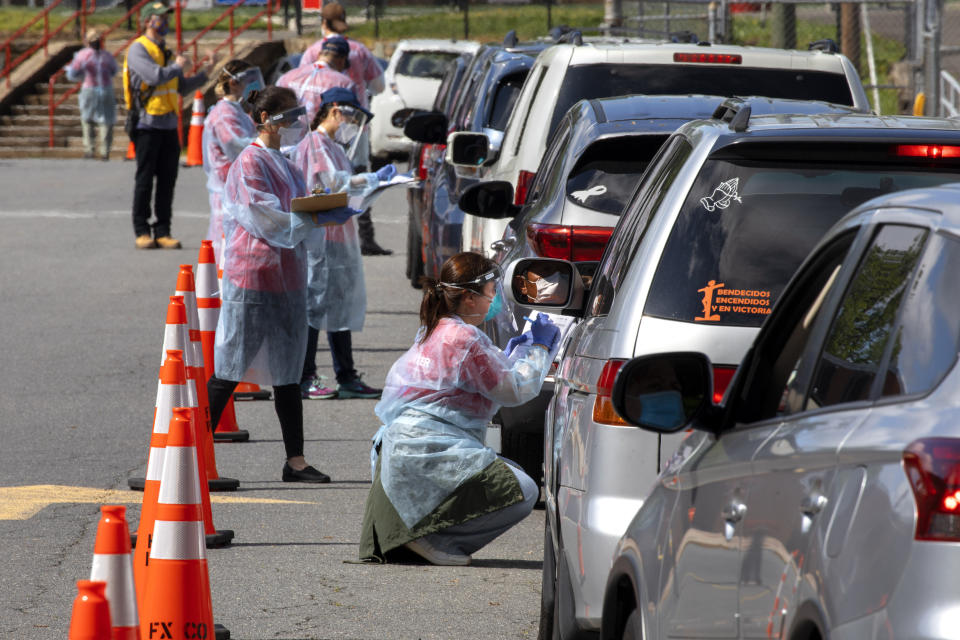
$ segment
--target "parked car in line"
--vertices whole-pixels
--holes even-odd
[[[651,434],[631,427],[612,409],[611,389],[619,368],[631,357],[661,352],[700,350],[712,361],[713,399],[718,404],[741,359],[793,273],[828,229],[848,211],[872,197],[904,189],[932,186],[960,179],[960,160],[936,156],[937,145],[960,146],[960,123],[949,120],[833,113],[751,115],[751,102],[728,103],[715,119],[686,123],[665,142],[624,211],[582,303],[556,291],[550,303],[536,303],[523,290],[508,286],[507,294],[526,307],[579,316],[564,345],[545,422],[545,483],[546,521],[541,630],[545,637],[592,637],[599,631],[604,587],[615,546],[681,440],[681,435]],[[562,269],[568,275],[563,286],[582,285],[573,262],[526,257],[507,266],[506,277]]]
[[[494,259],[502,265],[523,257],[562,258],[576,262],[582,274],[587,268],[585,262],[597,263],[618,219],[652,157],[675,129],[691,120],[710,117],[725,98],[713,96],[627,96],[577,102],[563,118],[538,170],[525,206],[513,205],[513,185],[504,181],[486,181],[470,187],[464,192],[461,208],[472,215],[511,220],[503,238],[493,244]],[[537,399],[517,407],[502,408],[495,418],[501,428],[501,454],[519,463],[530,476],[539,480],[543,472],[544,414],[553,392],[553,376],[550,372]],[[495,343],[503,346],[512,337],[499,322],[488,322],[482,327]],[[524,308],[505,302],[518,327],[523,325]]]
[[[371,156],[381,163],[408,156],[414,142],[403,135],[403,129],[392,124],[392,117],[396,112],[406,108],[429,110],[432,106],[449,62],[463,54],[475,54],[480,46],[478,42],[432,39],[412,39],[399,41],[384,72],[385,89],[371,99],[371,111],[375,116],[370,124]]]
[[[828,233],[783,293],[753,343],[721,404],[712,402],[711,361],[700,352],[647,355],[624,364],[612,388],[613,405],[626,420],[653,434],[695,429],[668,462],[618,546],[606,586],[600,637],[611,640],[681,637],[817,639],[866,638],[957,638],[955,569],[960,561],[960,369],[960,304],[955,281],[960,268],[960,183],[891,194],[862,204]],[[960,170],[960,147],[953,136],[935,144],[890,143],[918,161],[918,170]],[[672,385],[664,386],[663,372],[673,372]],[[861,160],[874,163],[875,152]]]
[[[423,194],[425,185],[437,167],[437,159],[442,159],[446,145],[421,142],[414,142],[409,153],[409,167],[415,171],[419,182],[414,186],[407,189],[408,212],[406,276],[416,288],[422,273],[422,257],[416,258],[422,246],[421,229]],[[462,53],[449,63],[436,95],[432,110],[426,113],[438,114],[448,117],[452,110],[461,80],[473,57],[473,53]],[[418,114],[418,110],[410,108],[391,117],[406,130],[406,125],[413,116]]]
[[[498,149],[508,120],[537,53],[546,47],[546,43],[521,44],[514,42],[511,46],[485,45],[478,51],[461,82],[461,88],[449,120],[437,116],[442,122],[433,123],[437,130],[445,127],[447,133],[455,131],[468,131],[481,132],[489,142],[491,151]],[[459,207],[459,198],[464,189],[477,181],[478,171],[454,167],[445,156],[438,163],[437,169],[428,176],[423,192],[421,226],[423,273],[436,278],[444,261],[461,250],[461,229],[463,214]]]
[[[452,156],[464,158],[466,166],[481,164],[483,179],[508,181],[514,186],[515,204],[525,203],[541,159],[564,114],[579,100],[634,94],[661,95],[707,94],[720,96],[761,95],[776,98],[824,101],[868,111],[869,103],[855,68],[844,55],[819,50],[801,51],[725,45],[662,43],[587,44],[562,44],[551,47],[539,55],[517,104],[498,153],[479,158],[469,152],[484,147],[475,134],[455,135],[449,142]],[[490,245],[501,238],[507,222],[467,215],[463,225],[463,248],[490,254]]]

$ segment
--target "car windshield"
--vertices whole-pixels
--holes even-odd
[[[446,71],[446,65],[460,55],[456,53],[437,51],[407,51],[402,54],[394,72],[399,75],[438,79],[442,79]]]
[[[569,67],[560,89],[549,129],[551,136],[561,118],[573,104],[582,99],[593,99],[632,94],[661,95],[709,94],[718,96],[761,95],[772,98],[824,101],[844,105],[853,105],[853,100],[844,74],[809,70],[760,68],[707,64],[698,65],[682,64],[659,65],[621,64],[592,64]]]
[[[580,206],[608,214],[620,215],[636,189],[639,180],[651,159],[656,153],[667,136],[663,135],[647,135],[628,138],[616,137],[597,141],[585,150],[568,176],[566,184],[566,194],[568,199]]]
[[[960,167],[944,170],[875,165],[830,165],[828,159],[803,165],[784,163],[759,166],[754,161],[708,160],[687,196],[661,256],[643,313],[666,319],[702,324],[759,327],[797,268],[826,231],[847,212],[872,197],[904,189],[932,186],[960,179]]]

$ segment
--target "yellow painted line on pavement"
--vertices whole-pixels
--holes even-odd
[[[122,504],[129,503],[138,504],[142,503],[143,492],[54,485],[32,485],[15,487],[0,487],[0,520],[27,520],[50,504],[63,503]],[[228,496],[211,493],[211,502],[221,504],[317,504],[314,502]]]

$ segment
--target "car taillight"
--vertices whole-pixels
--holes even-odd
[[[706,63],[729,64],[742,64],[742,56],[737,54],[698,53],[674,53],[673,58],[674,62],[691,63]]]
[[[529,243],[534,252],[541,257],[556,258],[572,261],[599,261],[613,232],[613,227],[575,226],[532,223],[527,228],[526,232]]]
[[[431,145],[425,143],[421,148],[418,166],[418,177],[421,181],[427,179],[427,174],[428,152]]]
[[[714,404],[721,404],[725,392],[736,371],[736,367],[713,366],[713,386],[714,390],[713,399]]]
[[[521,170],[518,175],[516,188],[515,191],[515,200],[514,204],[519,206],[526,203],[527,198],[531,184],[536,174],[532,172]]]
[[[960,146],[940,145],[933,144],[929,145],[893,145],[893,154],[902,157],[915,157],[936,159],[941,158],[960,158]]]
[[[614,409],[611,398],[613,383],[619,370],[626,361],[619,359],[611,359],[606,362],[597,381],[597,393],[594,404],[593,413],[593,421],[597,423],[618,426],[629,426],[629,424],[621,418]]]
[[[917,504],[917,519],[915,539],[933,541],[960,541],[960,439],[950,438],[931,438],[913,441],[903,453],[903,463]]]

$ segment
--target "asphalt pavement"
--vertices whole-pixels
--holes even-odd
[[[130,214],[134,163],[81,160],[0,160],[0,507],[0,637],[48,639],[66,638],[77,579],[88,579],[100,504],[125,503],[132,531],[138,522],[141,494],[126,490],[128,477],[144,475],[155,402],[166,308],[180,263],[194,263],[209,220],[202,168],[181,168],[174,204],[173,234],[185,243],[182,251],[135,251]],[[216,444],[219,475],[241,480],[238,492],[214,495],[213,514],[216,528],[236,531],[232,546],[208,551],[214,618],[237,639],[532,638],[538,630],[544,512],[539,511],[474,556],[474,566],[455,568],[421,564],[355,565],[363,506],[370,482],[369,439],[379,427],[372,400],[305,401],[306,458],[333,478],[331,485],[282,484],[283,449],[272,400],[237,403],[238,426],[251,432],[251,442]],[[354,335],[355,362],[369,384],[380,387],[391,364],[411,344],[418,323],[419,293],[403,278],[407,202],[403,192],[388,192],[373,210],[379,242],[395,251],[394,256],[364,258],[369,307],[364,332]],[[332,382],[329,353],[322,339],[317,362]]]

